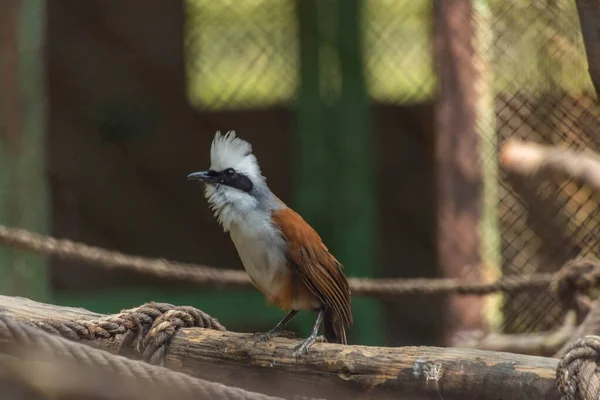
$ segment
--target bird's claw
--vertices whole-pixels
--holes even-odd
[[[293,354],[294,357],[297,358],[304,354],[308,354],[309,352],[310,347],[316,342],[324,342],[326,341],[324,337],[322,336],[309,336],[309,337],[293,349],[295,350]]]
[[[261,333],[256,333],[253,335],[254,343],[258,343],[265,342],[269,341],[271,338],[279,336],[282,333],[279,331],[272,330],[267,332]]]

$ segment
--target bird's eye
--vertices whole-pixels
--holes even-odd
[[[235,171],[231,168],[229,168],[224,171],[225,175],[230,177],[234,175],[235,173]]]

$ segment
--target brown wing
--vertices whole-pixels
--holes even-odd
[[[288,207],[274,213],[272,217],[275,224],[279,227],[289,246],[288,251],[289,266],[295,269],[308,289],[334,312],[348,328],[353,322],[350,306],[350,289],[346,278],[342,270],[342,265],[331,255],[318,234],[301,216]]]

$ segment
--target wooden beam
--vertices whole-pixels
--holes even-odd
[[[443,398],[448,399],[478,398],[483,399],[502,398],[521,399],[542,398],[546,399],[559,398],[555,388],[554,377],[558,360],[546,358],[468,349],[425,347],[406,347],[390,348],[363,346],[343,346],[331,344],[316,344],[309,355],[296,360],[290,355],[297,341],[278,337],[268,344],[255,346],[247,334],[196,329],[184,329],[174,338],[169,351],[167,366],[181,369],[185,372],[230,385],[236,384],[248,389],[259,390],[260,379],[269,379],[280,384],[270,394],[284,395],[289,384],[298,391],[297,395],[331,398],[352,398],[359,392],[367,392],[376,399],[397,399],[400,393],[406,398],[417,399]]]
[[[595,89],[597,98],[600,93],[600,31],[597,26],[600,26],[600,5],[597,1],[583,0],[575,0],[577,8],[588,64],[588,69],[591,80]]]
[[[557,351],[565,346],[575,337],[575,333],[581,329],[575,326],[576,316],[575,312],[569,312],[565,319],[565,323],[556,330],[547,332],[537,332],[521,334],[502,334],[493,332],[484,336],[480,335],[475,335],[457,340],[452,345],[453,347],[466,348],[522,354],[547,357],[556,357]]]
[[[319,53],[321,49],[319,24],[317,24],[320,6],[318,0],[295,0],[296,16],[298,23],[298,30],[300,62],[298,96],[295,104],[293,153],[294,157],[294,206],[303,217],[324,237],[328,236],[326,230],[330,223],[326,212],[328,179],[326,173],[327,152],[325,119],[326,115],[325,105],[320,95],[321,71],[319,64]]]
[[[46,233],[48,224],[48,202],[45,175],[45,104],[43,39],[44,35],[45,2],[38,0],[0,1],[0,223],[31,230],[40,233]],[[47,299],[49,289],[45,256],[11,248],[0,247],[0,293],[23,295],[41,300]]]
[[[335,35],[339,64],[340,94],[333,107],[333,130],[329,132],[332,163],[326,167],[332,174],[330,178],[329,211],[333,216],[331,249],[344,266],[347,276],[378,277],[381,269],[379,207],[375,140],[372,129],[370,100],[365,75],[365,52],[363,48],[363,33],[365,0],[338,0],[336,6],[337,17]],[[352,310],[356,323],[349,332],[349,342],[371,345],[384,345],[385,341],[382,302],[377,298],[356,298],[352,299]]]
[[[437,251],[439,272],[445,277],[462,279],[473,282],[482,281],[480,246],[480,224],[482,205],[482,176],[480,158],[480,138],[476,128],[476,69],[474,64],[473,27],[473,8],[471,0],[437,0],[435,4],[434,31],[435,60],[439,82],[439,89],[435,108],[434,167],[435,171],[437,216]],[[465,296],[450,296],[447,306],[446,343],[450,343],[455,335],[466,330],[487,330],[483,315],[484,299]]]
[[[512,139],[506,141],[502,146],[500,153],[500,161],[505,169],[522,177],[539,177],[548,176],[553,177],[570,178],[587,185],[594,191],[600,192],[600,155],[589,150],[582,151],[569,149],[565,146],[552,146],[539,144],[534,142]]]
[[[309,354],[297,359],[292,357],[293,348],[299,343],[299,339],[276,338],[266,343],[254,343],[251,334],[215,331],[198,328],[180,329],[172,340],[167,350],[166,366],[205,379],[233,386],[288,398],[303,396],[325,399],[350,398],[365,395],[380,399],[404,398],[419,399],[452,399],[473,398],[486,399],[509,398],[517,400],[534,398],[559,399],[555,381],[556,359],[465,349],[426,347],[406,347],[392,348],[361,346],[346,346],[316,343]],[[81,309],[60,307],[39,303],[25,299],[0,296],[0,314],[23,320],[42,320],[46,318],[71,319],[96,319],[100,315]],[[98,341],[93,345],[114,353],[119,351],[114,342]]]
[[[483,262],[481,271],[485,278],[491,280],[496,280],[502,277],[502,238],[499,217],[499,203],[500,183],[497,156],[497,136],[494,83],[493,53],[495,48],[494,44],[493,13],[491,3],[487,0],[474,0],[475,50],[474,61],[477,76],[476,89],[476,125],[480,138],[480,156],[483,179],[482,188],[482,213],[480,221],[481,255]],[[502,294],[495,294],[485,299],[486,305],[483,314],[487,324],[491,330],[500,330],[504,320],[502,309],[505,302]]]
[[[325,243],[344,266],[347,275],[374,277],[378,266],[377,238],[378,228],[377,204],[370,123],[370,104],[363,71],[363,57],[361,35],[362,0],[296,0],[296,11],[299,24],[300,54],[300,84],[296,112],[295,147],[296,162],[295,197],[294,204],[300,214],[319,232]],[[362,321],[348,332],[349,341],[367,344],[383,344],[384,338],[382,326],[381,303],[378,299],[353,298],[352,309],[355,320]],[[330,67],[323,69],[324,60]],[[341,87],[336,87],[340,76]],[[339,203],[338,198],[346,199]]]

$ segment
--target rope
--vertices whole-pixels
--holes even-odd
[[[348,278],[353,295],[380,297],[390,297],[402,295],[418,295],[449,294],[472,295],[486,295],[499,292],[512,293],[537,289],[547,289],[555,275],[551,273],[542,273],[529,276],[508,276],[491,283],[477,282],[466,282],[449,278],[394,279]]]
[[[509,276],[490,283],[475,282],[471,283],[453,279],[382,279],[348,278],[353,295],[379,297],[390,297],[404,295],[458,294],[463,295],[485,295],[498,292],[511,293],[539,289],[545,290],[552,284],[564,304],[570,306],[575,302],[580,310],[585,305],[582,297],[573,298],[574,294],[579,293],[600,282],[600,270],[594,262],[586,261],[589,265],[581,267],[581,259],[568,264],[558,273],[540,273],[527,276]],[[26,230],[7,227],[0,225],[0,244],[31,251],[68,260],[82,261],[101,265],[108,269],[128,270],[155,276],[164,279],[180,280],[201,285],[248,287],[252,285],[250,278],[244,271],[218,268],[128,255],[67,240],[36,234]]]
[[[556,375],[558,389],[562,400],[598,400],[600,397],[600,378],[596,372],[600,359],[600,337],[596,336],[586,336],[579,339],[570,346],[567,351],[565,356],[558,363]]]
[[[587,335],[595,335],[600,333],[600,298],[596,298],[592,304],[589,311],[581,324],[579,325],[566,342],[552,357],[559,358],[563,357],[572,343],[578,339]]]
[[[37,329],[15,321],[0,315],[0,339],[29,348],[35,348],[37,353],[48,352],[62,357],[68,362],[74,364],[78,363],[91,368],[104,368],[123,377],[141,384],[155,384],[159,382],[167,383],[176,391],[180,391],[187,396],[199,399],[246,400],[277,400],[277,398],[230,387],[220,384],[195,378],[185,374],[173,371],[163,367],[153,366],[143,362],[133,360],[106,352],[92,347],[72,342],[60,337],[50,335]]]
[[[212,267],[174,262],[161,259],[156,259],[126,255],[116,251],[112,251],[63,239],[58,239],[48,236],[40,235],[23,229],[11,228],[0,225],[0,243],[10,247],[18,248],[66,260],[82,261],[101,265],[108,269],[116,269],[129,270],[151,275],[161,278],[179,280],[205,285],[209,284],[235,286],[249,286],[251,282],[249,276],[242,271],[219,269]]]
[[[125,310],[118,314],[95,320],[87,320],[67,321],[52,319],[34,322],[36,326],[49,333],[60,336],[73,341],[103,339],[109,339],[119,335],[124,335],[121,347],[132,344],[141,353],[144,360],[155,365],[164,365],[165,356],[168,343],[178,330],[183,327],[198,327],[223,331],[227,330],[216,319],[193,307],[151,302],[129,310]]]
[[[600,283],[600,266],[596,261],[582,259],[578,260],[572,260],[566,263],[557,273],[550,287],[557,297],[565,309],[576,309],[580,315],[586,314],[590,309],[591,301],[589,298],[588,293],[592,288],[597,287]]]
[[[582,337],[589,335],[594,335],[600,333],[600,298],[596,298],[593,303],[589,296],[590,290],[600,285],[600,265],[590,260],[574,260],[566,263],[556,275],[555,279],[551,285],[551,289],[562,305],[564,309],[575,309],[580,320],[585,316],[583,320],[571,337],[554,356],[559,357],[563,356],[568,350],[573,342]]]
[[[152,364],[163,365],[166,354],[167,345],[178,329],[185,327],[201,327],[223,331],[226,329],[215,320],[211,318],[211,323],[205,324],[203,319],[198,319],[193,317],[200,311],[192,307],[181,306],[167,311],[155,320],[151,328],[141,342],[144,360]]]

